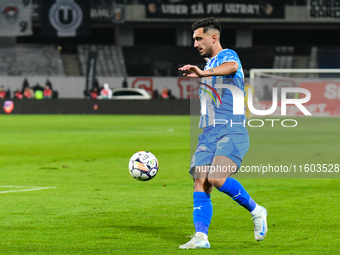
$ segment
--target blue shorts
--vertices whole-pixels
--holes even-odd
[[[241,125],[239,126],[233,126],[232,128],[228,125],[216,125],[215,127],[211,126],[204,128],[203,133],[198,136],[198,140],[199,140],[197,148],[193,156],[190,168],[191,170],[198,166],[211,165],[212,161],[215,156],[225,156],[229,158],[235,162],[239,168],[242,162],[243,158],[246,154],[249,148],[249,137],[248,133],[247,128]]]

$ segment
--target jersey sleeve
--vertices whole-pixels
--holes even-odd
[[[240,67],[241,65],[240,60],[236,52],[232,50],[228,49],[229,50],[222,50],[218,55],[218,60],[217,58],[218,64],[219,65],[220,65],[226,62],[237,62]]]

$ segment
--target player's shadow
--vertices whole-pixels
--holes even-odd
[[[123,232],[128,232],[132,235],[140,236],[141,235],[146,235],[152,238],[157,239],[161,239],[166,242],[172,244],[177,247],[185,241],[190,241],[189,235],[185,236],[186,235],[178,235],[179,230],[171,226],[167,227],[154,225],[155,226],[146,225],[148,224],[142,225],[128,225],[110,224],[109,228],[115,228],[118,232],[116,233]],[[214,244],[214,248],[224,250],[227,246],[229,250],[230,249],[236,249],[241,246],[245,249],[249,249],[258,246],[259,243],[252,241],[246,241],[248,240],[240,241],[235,241],[227,240],[219,238],[211,238],[210,242]],[[185,231],[183,229],[183,234]]]

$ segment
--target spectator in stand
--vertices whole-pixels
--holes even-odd
[[[169,99],[169,89],[168,91],[167,87],[164,87],[161,95],[162,99]]]
[[[35,98],[34,92],[30,87],[26,87],[24,90],[23,96],[25,97],[23,98],[31,99]]]
[[[91,89],[90,95],[92,99],[97,99],[98,94],[98,90],[97,87],[94,87],[92,91]]]
[[[49,86],[49,88],[53,91],[52,83],[51,83],[49,79],[47,79],[45,86]]]
[[[23,80],[22,89],[22,94],[24,90],[26,87],[29,87],[29,84],[26,77],[24,81]]]
[[[105,87],[101,90],[100,95],[101,95],[101,99],[111,99],[112,95],[112,91],[109,87],[109,84],[105,83],[102,85]]]
[[[125,76],[122,82],[122,87],[124,88],[128,88],[128,84],[127,79]]]
[[[46,86],[43,92],[43,98],[46,99],[51,99],[52,97],[53,92],[50,87],[51,86],[47,85]]]
[[[6,97],[6,92],[3,85],[2,87],[1,85],[0,92],[0,98],[2,98],[2,99]]]
[[[17,99],[23,99],[23,94],[22,94],[20,89],[17,89],[14,94],[14,98]]]
[[[11,92],[9,88],[8,88],[6,92],[6,97],[4,98],[9,98],[7,99],[11,98]]]

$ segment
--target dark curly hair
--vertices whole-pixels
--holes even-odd
[[[203,32],[205,33],[209,30],[211,29],[215,29],[219,31],[221,34],[221,27],[218,21],[214,17],[210,17],[194,22],[191,27],[192,31],[194,31],[198,29],[199,28],[203,28]]]

